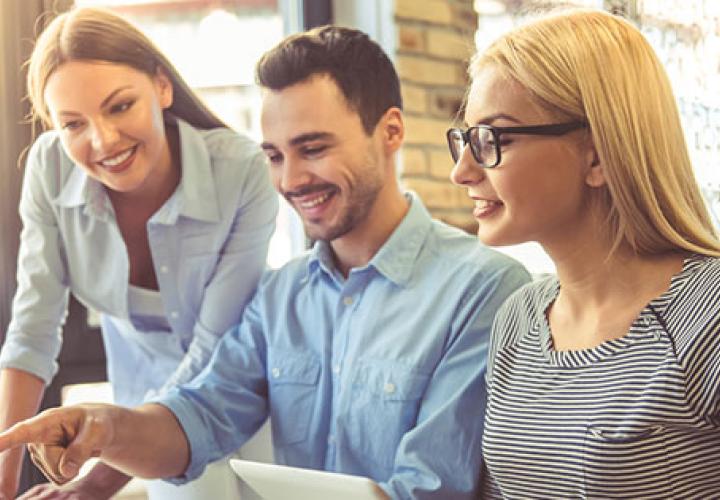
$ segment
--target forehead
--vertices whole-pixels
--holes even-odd
[[[322,75],[317,75],[277,91],[264,89],[261,116],[261,124],[264,141],[279,144],[300,134],[318,132],[331,132],[341,135],[353,134],[362,129],[361,119],[357,112],[352,109],[339,88],[332,78]]]
[[[150,84],[151,80],[149,76],[142,72],[127,65],[98,61],[71,61],[61,64],[49,77],[44,92],[45,97],[49,105],[59,101],[71,103],[79,99],[86,100],[96,97],[104,98],[107,94],[120,86],[140,87]]]
[[[465,115],[466,122],[471,125],[492,120],[487,118],[497,115],[509,115],[523,122],[531,122],[547,118],[548,114],[532,97],[529,91],[517,81],[507,76],[493,65],[488,65],[481,68],[473,78],[469,92]]]

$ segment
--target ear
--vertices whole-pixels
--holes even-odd
[[[156,90],[157,91],[158,99],[162,109],[167,109],[173,104],[173,86],[171,81],[165,70],[159,66],[153,79]]]
[[[604,167],[594,146],[591,143],[586,154],[586,165],[588,165],[585,177],[586,184],[591,187],[596,188],[606,185],[606,180],[604,172]]]
[[[387,110],[378,123],[378,128],[385,151],[389,155],[393,154],[401,148],[404,138],[404,125],[402,111],[396,107],[392,107]]]

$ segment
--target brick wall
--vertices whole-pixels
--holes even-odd
[[[435,217],[471,232],[475,232],[476,224],[471,214],[472,204],[465,191],[453,185],[449,180],[452,163],[445,140],[445,132],[450,125],[463,121],[458,113],[463,101],[467,86],[466,68],[469,58],[474,53],[474,34],[477,28],[477,15],[473,8],[473,0],[395,0],[396,46],[395,62],[401,79],[406,121],[406,139],[400,159],[400,169],[403,185],[418,193]]]

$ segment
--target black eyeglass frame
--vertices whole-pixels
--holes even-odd
[[[447,140],[453,162],[457,163],[462,152],[456,154],[454,146],[453,135],[458,134],[463,140],[464,146],[470,145],[470,149],[474,159],[482,168],[493,168],[501,164],[500,139],[501,134],[519,134],[549,136],[560,136],[575,130],[582,128],[587,127],[588,123],[581,121],[573,121],[564,123],[527,126],[497,127],[490,125],[476,125],[463,130],[459,128],[451,128],[447,130],[446,135]],[[471,134],[473,129],[482,129],[489,130],[493,136],[496,162],[491,165],[485,164],[481,157],[480,151],[477,150],[478,145],[471,141]]]

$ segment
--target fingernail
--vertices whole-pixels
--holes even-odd
[[[75,476],[78,472],[79,467],[78,466],[75,462],[69,461],[64,464],[63,469],[63,475],[66,477],[71,477]]]

